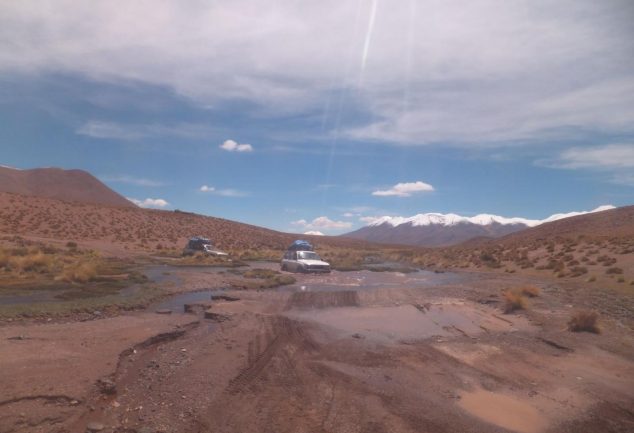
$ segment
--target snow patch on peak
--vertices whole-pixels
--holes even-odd
[[[602,205],[590,211],[583,211],[575,212],[575,211],[567,213],[560,213],[552,215],[545,219],[541,222],[549,222],[580,215],[583,215],[591,213],[600,212],[608,210],[615,209],[616,207],[612,205]]]
[[[447,214],[433,213],[418,214],[411,217],[388,216],[376,217],[365,217],[361,220],[369,226],[379,226],[384,224],[388,224],[395,227],[405,224],[416,226],[427,226],[432,225],[453,226],[463,223],[469,223],[484,226],[495,224],[508,225],[524,225],[528,227],[534,227],[543,223],[570,217],[608,210],[616,208],[612,205],[604,205],[590,211],[573,212],[554,214],[542,220],[538,220],[515,217],[506,217],[490,214],[481,214],[471,217],[466,217],[451,213]]]

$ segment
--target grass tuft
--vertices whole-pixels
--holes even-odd
[[[598,313],[595,311],[589,311],[579,311],[574,313],[571,317],[568,323],[568,329],[573,332],[589,332],[598,334],[601,332],[597,322],[598,322]]]
[[[507,289],[503,294],[505,302],[504,312],[508,314],[516,310],[526,309],[528,305],[527,301],[523,294],[521,290],[516,288],[512,289]]]
[[[65,266],[56,278],[59,281],[79,283],[84,283],[95,280],[98,274],[97,271],[97,264],[89,261],[72,263]]]
[[[521,294],[522,294],[531,298],[537,297],[540,295],[541,291],[540,287],[534,286],[524,286],[520,288]]]

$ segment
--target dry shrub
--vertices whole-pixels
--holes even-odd
[[[540,287],[534,286],[524,286],[520,288],[521,294],[525,295],[532,298],[534,297],[538,297],[540,295],[541,291]]]
[[[573,314],[570,319],[568,323],[568,329],[573,332],[591,332],[596,334],[600,333],[600,329],[598,325],[598,313],[595,311],[578,311]]]
[[[9,254],[4,250],[0,249],[0,268],[8,267],[9,261]]]
[[[94,280],[97,276],[97,267],[96,263],[88,261],[70,264],[64,267],[60,274],[55,278],[59,281],[85,283]]]
[[[522,292],[523,291],[516,289],[507,289],[503,294],[505,302],[504,313],[510,313],[516,310],[525,309],[527,306],[527,301]]]
[[[612,267],[606,270],[606,274],[623,274],[623,269],[618,267]]]
[[[11,270],[19,273],[32,272],[45,272],[49,271],[53,268],[55,260],[52,256],[44,254],[40,251],[31,251],[25,255],[13,256],[8,256],[8,266]]]

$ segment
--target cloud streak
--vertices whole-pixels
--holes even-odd
[[[167,183],[160,181],[150,179],[142,178],[126,175],[115,175],[113,176],[100,176],[100,179],[105,182],[120,183],[148,187],[159,187],[167,185]]]
[[[76,134],[98,139],[110,139],[126,141],[135,141],[155,137],[159,137],[198,138],[203,138],[216,131],[208,125],[191,123],[169,124],[128,124],[115,122],[96,120],[90,120],[75,130]]]
[[[202,185],[199,189],[200,192],[207,193],[225,197],[245,197],[250,194],[247,192],[238,190],[230,188],[222,189],[218,189],[212,186]]]

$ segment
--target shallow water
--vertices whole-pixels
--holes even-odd
[[[348,307],[302,310],[291,310],[286,315],[296,319],[313,321],[347,335],[352,334],[358,334],[363,337],[384,340],[395,340],[424,339],[436,336],[475,336],[483,332],[492,331],[509,331],[515,328],[513,324],[498,318],[484,307],[463,303],[443,303],[417,307],[410,305],[404,305],[392,307]]]
[[[218,289],[216,290],[209,290],[194,292],[189,292],[171,296],[157,303],[153,304],[148,307],[148,310],[153,311],[165,309],[168,309],[175,313],[184,313],[184,305],[187,304],[203,301],[211,301],[211,296],[220,294],[224,291]]]
[[[364,270],[362,271],[340,272],[335,271],[329,274],[320,274],[308,275],[297,284],[279,287],[279,291],[329,291],[352,290],[369,290],[381,288],[422,288],[455,283],[462,281],[465,277],[455,273],[436,273],[429,271],[421,270],[409,273],[389,272],[376,272]]]

